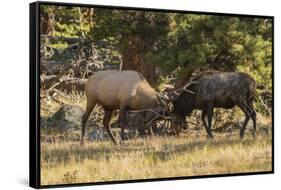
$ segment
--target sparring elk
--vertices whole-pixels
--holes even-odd
[[[211,129],[213,113],[214,108],[220,108],[231,109],[235,106],[237,106],[243,111],[245,115],[245,119],[240,131],[240,138],[244,138],[244,133],[249,120],[251,117],[253,124],[253,136],[255,136],[256,128],[256,113],[253,106],[253,101],[255,94],[256,87],[256,83],[254,79],[245,73],[239,72],[206,72],[198,75],[194,77],[185,85],[181,88],[174,91],[174,95],[172,103],[174,107],[173,113],[176,117],[176,125],[185,126],[185,117],[190,115],[193,110],[196,109],[202,110],[201,118],[208,135],[208,137],[213,138],[213,133],[212,135]],[[207,122],[205,121],[207,116]]]
[[[108,70],[97,72],[89,78],[87,82],[85,87],[85,91],[87,102],[86,110],[83,116],[82,121],[82,125],[81,144],[83,145],[84,141],[84,137],[86,124],[89,116],[97,103],[101,105],[105,112],[103,120],[103,124],[110,138],[115,145],[116,141],[111,132],[109,125],[113,111],[119,109],[119,117],[118,122],[121,129],[121,137],[124,141],[124,129],[127,121],[127,112],[131,110],[135,111],[136,110],[151,109],[156,107],[161,104],[161,100],[155,90],[150,86],[141,73],[134,71],[123,71]]]

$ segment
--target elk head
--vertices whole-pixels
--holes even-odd
[[[178,98],[183,92],[185,92],[195,95],[195,92],[189,89],[188,89],[192,84],[196,84],[200,82],[195,81],[191,81],[193,82],[190,82],[186,84],[182,87],[177,89],[175,89],[173,85],[166,85],[166,87],[164,91],[162,92],[165,93],[167,98],[166,98],[167,100],[165,101],[169,101],[172,102]]]
[[[174,118],[174,122],[172,124],[172,128],[174,128],[176,130],[187,129],[187,124],[185,120],[185,116],[182,116],[177,113],[174,109],[174,104],[177,99],[185,92],[186,92],[191,95],[195,95],[195,93],[194,91],[190,89],[191,85],[199,83],[198,81],[191,81],[183,86],[183,87],[176,89],[171,85],[167,85],[164,91],[162,92],[165,93],[167,95],[168,99],[166,100],[170,106],[171,109],[169,110],[170,116]],[[183,104],[182,106],[184,106]]]

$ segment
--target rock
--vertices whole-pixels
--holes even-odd
[[[94,141],[103,141],[108,139],[108,135],[107,134],[103,129],[102,127],[97,125],[98,126],[94,126],[94,130],[93,128],[92,132],[89,132],[88,137],[89,140]]]
[[[57,142],[53,139],[61,136],[62,134],[64,140],[79,141],[81,137],[81,129],[82,119],[84,112],[83,108],[79,106],[75,105],[64,105],[49,118],[41,118],[41,128],[42,126],[41,134],[42,140],[52,138],[52,142]],[[103,127],[100,123],[94,121],[88,120],[86,129],[85,138],[92,141],[100,141],[109,140],[108,135]]]
[[[61,132],[72,131],[80,130],[81,128],[82,117],[84,113],[84,111],[82,107],[75,105],[63,105],[55,114],[54,113],[52,117],[48,118],[46,122],[44,122],[47,127],[50,127],[56,129]]]

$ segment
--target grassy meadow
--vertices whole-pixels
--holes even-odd
[[[132,139],[120,142],[117,146],[108,141],[86,141],[84,146],[80,146],[80,141],[65,140],[53,142],[46,142],[41,137],[41,185],[49,185],[79,183],[126,180],[139,179],[174,177],[181,176],[192,176],[218,174],[225,174],[249,172],[272,171],[272,120],[271,116],[265,116],[259,113],[257,115],[257,134],[256,138],[252,138],[252,122],[250,121],[245,132],[245,137],[242,141],[239,137],[240,126],[233,125],[240,120],[243,121],[243,116],[238,108],[233,110],[216,110],[213,122],[213,128],[214,140],[208,139],[204,128],[200,120],[195,115],[189,119],[196,125],[190,125],[186,131],[181,132],[179,137],[175,136],[158,136]],[[61,105],[51,100],[46,100],[41,107],[41,116],[49,117],[60,108]],[[65,104],[76,105],[84,107],[86,102],[84,96],[75,94],[69,94],[67,98],[59,97],[59,100]],[[99,107],[96,107],[91,116],[95,118],[97,114],[102,116]],[[111,122],[117,119],[115,113]],[[41,135],[46,135],[46,131],[42,130]],[[89,125],[87,129],[92,128]],[[227,128],[224,127],[226,123]]]
[[[113,145],[110,141],[98,142],[87,142],[82,148],[78,142],[41,143],[41,185],[63,184],[123,180],[137,179],[158,178],[182,176],[191,176],[215,174],[226,174],[246,172],[271,171],[272,149],[271,129],[259,129],[257,137],[253,138],[250,131],[246,131],[244,140],[239,139],[238,131],[230,133],[214,133],[216,139],[210,140],[207,139],[204,128],[197,131],[191,131],[181,134],[180,137],[173,136],[167,137],[158,137],[126,140],[117,145]]]
[[[49,185],[141,179],[220,174],[267,171],[272,171],[272,105],[273,101],[272,62],[273,18],[252,18],[217,15],[167,13],[151,11],[119,10],[94,7],[40,5],[40,10],[40,95],[41,185]],[[200,77],[202,73],[212,71],[231,71],[248,73],[256,82],[256,95],[254,99],[254,107],[257,114],[257,135],[254,139],[251,134],[252,124],[250,119],[243,141],[238,136],[245,117],[244,113],[238,108],[223,110],[215,109],[212,127],[214,139],[208,139],[201,120],[201,112],[196,111],[188,118],[189,128],[181,132],[179,137],[163,132],[154,137],[132,138],[115,145],[105,138],[100,141],[89,141],[102,127],[104,112],[101,106],[96,106],[87,123],[85,146],[80,146],[82,116],[86,107],[85,85],[88,78],[101,70],[129,70],[139,71],[150,85],[161,95],[174,99],[174,94],[180,94],[184,92],[181,88],[189,82],[200,85]],[[250,95],[254,85],[249,85],[247,81],[228,80],[220,79],[212,85],[206,85],[204,96],[218,89],[216,99],[221,98],[228,106],[246,94]],[[141,93],[147,88],[142,81],[135,86],[124,84],[108,90],[107,94],[114,94],[116,88],[128,99],[116,99],[120,104],[134,109],[132,105],[127,105],[135,89]],[[136,117],[127,118],[136,129],[140,129],[144,122]],[[242,93],[235,88],[226,93],[230,88],[221,88],[221,81],[238,85]],[[142,99],[137,98],[132,102],[148,104],[150,95],[144,95]],[[117,125],[118,112],[114,111],[111,122],[112,129]],[[132,81],[136,79],[125,77],[123,82]],[[189,85],[190,91],[196,93],[196,88]],[[198,99],[204,100],[204,98],[198,92]],[[187,100],[182,106],[191,106]],[[110,80],[122,80],[113,76]],[[248,97],[242,100],[247,100],[252,97]],[[172,93],[171,89],[177,89]],[[143,118],[143,114],[138,114]]]

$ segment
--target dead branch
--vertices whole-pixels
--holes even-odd
[[[264,102],[260,96],[259,95],[259,99],[262,104],[270,115],[272,115],[271,111],[270,110],[266,104]]]
[[[62,77],[52,75],[50,76],[41,76],[41,84],[45,90],[49,93],[54,89],[61,90],[66,90],[67,92],[71,92],[72,90],[76,90],[82,92],[83,92],[87,81],[87,79],[74,78],[66,76]]]

